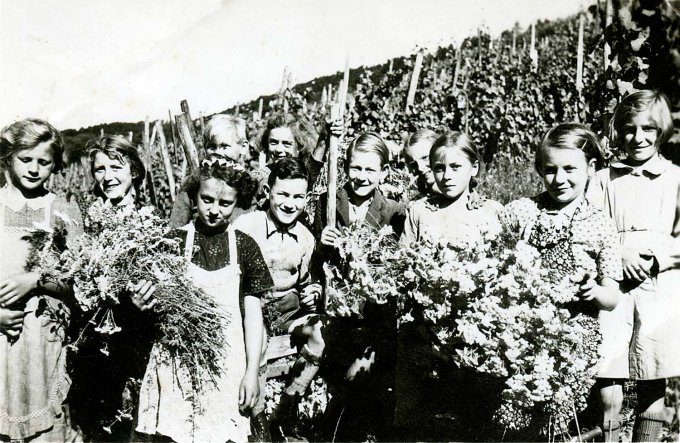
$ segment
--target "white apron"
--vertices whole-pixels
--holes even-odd
[[[223,327],[225,339],[225,357],[219,365],[223,371],[213,384],[206,383],[198,393],[192,390],[186,370],[160,358],[161,350],[155,345],[141,386],[137,431],[148,434],[159,434],[167,436],[180,443],[189,442],[216,442],[223,443],[229,440],[237,442],[247,441],[249,433],[249,418],[240,414],[238,402],[240,384],[246,368],[246,353],[239,298],[239,281],[240,271],[237,261],[236,238],[233,227],[229,226],[227,230],[229,245],[229,265],[216,271],[207,271],[189,262],[188,273],[195,285],[214,298],[218,305],[229,314],[231,322]],[[191,260],[195,230],[193,223],[182,228],[187,230],[185,257]]]

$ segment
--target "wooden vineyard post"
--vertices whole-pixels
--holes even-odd
[[[575,85],[578,92],[578,96],[576,106],[576,122],[580,121],[580,114],[579,109],[581,101],[583,85],[583,58],[584,56],[583,51],[584,15],[581,13],[579,16],[578,46],[577,49],[577,61],[576,78]]]
[[[170,110],[168,110],[169,122],[172,140],[173,146],[173,156],[176,160],[178,156],[177,145],[177,139],[175,123]]]
[[[340,114],[336,118],[343,116],[345,112],[345,108],[347,99],[347,95],[349,82],[349,58],[346,58],[345,69],[342,82],[340,87],[338,91],[339,96],[338,98],[338,102],[340,106]]]
[[[452,88],[454,92],[455,92],[457,88],[457,84],[460,70],[461,59],[460,54],[461,51],[459,47],[456,50],[456,61],[453,79],[453,84]]]
[[[337,166],[339,141],[338,137],[331,135],[329,145],[328,155],[327,206],[327,212],[326,225],[330,227],[336,227],[336,208],[337,186]],[[331,121],[334,121],[341,116],[340,106],[336,103],[331,106]]]
[[[129,131],[128,136],[128,141],[131,142],[132,142],[133,138],[133,131]]]
[[[413,105],[415,97],[418,81],[422,67],[423,55],[422,51],[419,51],[416,58],[408,92],[405,109],[407,109]]]
[[[327,103],[327,88],[323,87],[325,88],[322,88],[322,91],[320,103],[322,107],[325,107]]]
[[[150,147],[151,142],[149,138],[150,127],[149,122],[149,116],[145,117],[143,136],[143,147],[146,166],[146,172],[145,183],[151,202],[155,206],[157,206],[156,196],[153,173],[152,157]]]
[[[512,40],[511,52],[511,56],[514,57],[516,53],[516,27],[513,27]]]
[[[390,59],[389,63],[388,72],[390,75],[393,71],[393,67],[394,59]]]
[[[611,37],[611,28],[613,16],[613,8],[611,2],[612,0],[605,0],[605,12],[604,33],[603,31],[604,39],[603,65],[605,74],[608,69],[610,63],[611,45],[610,47]]]
[[[261,98],[259,99],[258,108],[258,121],[262,119],[263,117],[263,99]]]
[[[176,195],[176,185],[173,170],[172,164],[167,146],[166,140],[162,126],[162,122],[158,120],[155,125],[154,128],[157,133],[159,142],[161,155],[168,182],[170,193],[171,199],[174,203]]]
[[[481,66],[482,58],[482,53],[481,34],[481,28],[478,27],[477,40],[477,48],[478,62]]]
[[[577,63],[575,84],[576,88],[580,96],[583,86],[583,56],[584,58],[583,49],[584,17],[582,13],[579,16],[578,43],[577,50]]]
[[[532,23],[531,32],[531,44],[529,53],[532,65],[532,69],[535,73],[536,72],[538,65],[538,54],[536,49],[535,38],[535,23]]]
[[[196,170],[199,165],[199,159],[197,150],[191,135],[187,121],[187,116],[183,113],[175,117],[180,139],[182,144],[186,160],[186,162],[189,172]]]
[[[192,141],[196,142],[196,133],[193,121],[187,100],[181,100],[180,105],[181,109],[186,118],[186,122],[191,135]],[[178,128],[179,130],[179,125]]]

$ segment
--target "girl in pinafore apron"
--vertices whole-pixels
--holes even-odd
[[[624,98],[615,110],[609,128],[610,141],[614,147],[623,150],[625,158],[596,174],[588,189],[588,199],[611,216],[617,228],[623,256],[623,295],[618,306],[608,318],[611,327],[619,331],[621,338],[621,354],[620,363],[624,373],[637,382],[637,402],[633,441],[659,441],[663,425],[669,421],[670,411],[664,406],[665,378],[680,376],[680,299],[677,292],[680,287],[680,244],[677,237],[680,232],[679,208],[680,168],[661,156],[658,150],[672,135],[673,126],[668,99],[660,93],[652,91],[639,91]],[[618,420],[623,398],[620,379],[612,381],[618,388],[613,400],[614,417]]]
[[[177,442],[242,442],[248,439],[250,425],[248,414],[263,393],[259,392],[258,375],[263,329],[263,324],[260,298],[273,287],[273,282],[258,246],[252,238],[232,227],[230,219],[237,201],[251,199],[257,185],[240,165],[223,160],[204,161],[199,171],[189,179],[185,187],[189,195],[197,197],[198,219],[182,228],[179,235],[189,264],[189,272],[195,284],[214,297],[218,304],[230,314],[231,321],[224,326],[225,342],[225,356],[220,363],[223,371],[212,384],[206,382],[200,391],[193,392],[185,369],[160,358],[156,348],[152,354],[141,388],[137,432],[168,437]]]
[[[65,401],[72,382],[66,372],[65,330],[71,313],[64,300],[70,293],[70,288],[59,280],[59,275],[40,275],[24,271],[30,251],[29,243],[23,238],[34,228],[34,223],[53,228],[57,217],[65,222],[68,235],[79,235],[82,229],[81,215],[77,205],[66,201],[47,190],[45,185],[51,174],[62,169],[63,140],[57,130],[44,120],[26,119],[7,126],[0,135],[0,156],[8,183],[0,190],[0,242],[2,249],[0,256],[0,441],[67,441],[77,436],[71,430]],[[58,322],[47,312],[54,312],[62,319]]]

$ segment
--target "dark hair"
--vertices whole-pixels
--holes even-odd
[[[270,116],[267,120],[265,128],[260,137],[260,148],[261,152],[268,153],[269,137],[271,130],[278,128],[289,128],[293,135],[300,158],[305,158],[311,155],[318,137],[317,131],[309,120],[302,116],[296,116],[289,113],[278,112]]]
[[[598,169],[604,166],[605,156],[599,140],[595,133],[586,126],[579,123],[562,123],[551,129],[544,137],[535,154],[534,165],[536,172],[543,177],[543,163],[545,150],[549,148],[581,150],[584,154],[588,163],[592,159],[596,159],[596,168]]]
[[[93,178],[95,174],[94,167],[94,161],[96,154],[100,152],[106,155],[111,159],[115,159],[124,164],[129,164],[132,177],[132,181],[135,191],[139,192],[146,175],[146,169],[137,148],[131,144],[126,137],[119,135],[101,135],[88,141],[85,148],[90,160],[90,167]],[[99,186],[95,186],[95,194],[100,197],[104,196]]]
[[[434,170],[432,163],[438,150],[445,148],[450,148],[457,149],[464,153],[468,159],[473,164],[476,162],[479,166],[479,173],[482,174],[483,164],[482,155],[480,151],[467,134],[455,131],[450,131],[445,133],[435,140],[430,150],[429,158],[431,169]],[[473,176],[470,182],[470,190],[474,189],[478,184],[477,179]]]
[[[672,135],[673,131],[673,121],[670,109],[670,104],[669,100],[662,92],[653,90],[642,90],[633,93],[625,97],[616,107],[609,123],[609,138],[613,147],[619,147],[620,143],[621,131],[626,124],[636,115],[646,111],[649,112],[657,127],[657,147],[659,147],[668,141]]]
[[[295,158],[283,158],[276,161],[270,168],[271,171],[268,178],[268,184],[271,188],[277,179],[281,180],[290,179],[303,179],[308,181],[308,171],[303,161]]]
[[[253,198],[257,190],[258,184],[243,167],[230,160],[228,160],[221,156],[213,155],[202,162],[200,167],[186,178],[182,186],[181,190],[187,192],[190,198],[196,201],[202,182],[212,178],[222,181],[237,191],[237,198],[236,205],[241,208],[247,209],[251,206]]]
[[[352,140],[348,146],[346,153],[346,160],[345,164],[348,168],[352,153],[356,151],[361,152],[376,153],[380,158],[382,168],[389,162],[390,152],[382,138],[376,132],[365,132]]]
[[[39,119],[24,119],[11,124],[4,128],[0,133],[0,160],[5,167],[9,167],[11,156],[20,151],[34,148],[38,145],[45,142],[49,142],[53,152],[54,173],[61,171],[64,165],[64,143],[59,131],[46,121]]]

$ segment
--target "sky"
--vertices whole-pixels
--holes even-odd
[[[60,129],[84,127],[107,122],[167,118],[168,110],[178,114],[180,100],[187,99],[193,115],[214,113],[279,89],[285,66],[292,72],[294,84],[342,70],[348,56],[350,68],[381,63],[393,57],[410,54],[417,48],[434,48],[463,40],[482,25],[495,35],[519,22],[521,27],[528,27],[534,20],[569,16],[588,6],[587,0],[205,0],[0,0],[0,127],[22,118],[35,117],[46,119]]]

